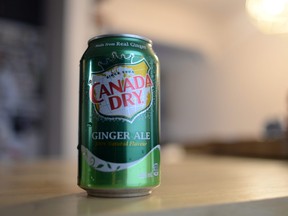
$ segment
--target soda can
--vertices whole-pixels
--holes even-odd
[[[130,197],[146,195],[151,193],[152,189],[158,186],[160,182],[160,124],[159,120],[160,114],[160,84],[159,61],[152,48],[152,41],[141,36],[125,34],[98,35],[88,41],[88,47],[80,62],[80,87],[79,110],[78,171],[78,185],[87,191],[88,195],[104,197]]]

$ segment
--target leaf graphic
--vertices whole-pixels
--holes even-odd
[[[112,168],[110,164],[108,162],[107,164],[108,168],[111,169]]]
[[[102,168],[104,165],[103,164],[99,164],[96,168]]]
[[[120,166],[119,166],[115,169],[118,170],[120,169]]]

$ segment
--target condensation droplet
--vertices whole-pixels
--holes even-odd
[[[92,127],[92,122],[88,122],[90,123],[87,123],[87,127]]]
[[[96,181],[95,180],[91,175],[90,178],[92,181]]]

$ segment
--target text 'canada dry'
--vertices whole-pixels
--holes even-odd
[[[150,194],[152,189],[159,185],[160,179],[159,111],[159,93],[160,89],[159,61],[152,48],[152,41],[139,36],[122,34],[124,35],[102,35],[89,40],[88,47],[83,56],[80,63],[80,90],[79,113],[79,142],[78,146],[79,154],[78,177],[78,185],[87,191],[89,195],[112,197],[129,197]]]

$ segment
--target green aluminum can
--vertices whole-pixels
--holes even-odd
[[[101,35],[88,40],[88,47],[80,62],[80,88],[79,111],[79,135],[78,150],[79,154],[78,175],[78,185],[93,196],[114,197],[129,197],[146,195],[151,193],[152,189],[158,186],[160,182],[160,147],[159,143],[160,133],[159,111],[160,101],[160,84],[159,61],[152,48],[151,40],[135,35],[119,34]]]

